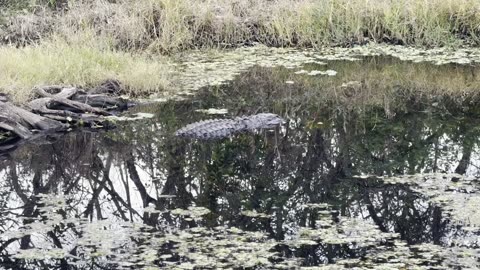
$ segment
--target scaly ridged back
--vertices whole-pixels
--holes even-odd
[[[255,114],[257,115],[237,117],[233,119],[219,119],[205,120],[190,124],[182,128],[175,132],[175,135],[181,137],[204,139],[214,139],[227,137],[239,132],[250,131],[261,128],[271,128],[285,122],[279,115],[268,113]]]

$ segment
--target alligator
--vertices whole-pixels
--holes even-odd
[[[286,123],[284,119],[277,115],[272,113],[261,113],[256,115],[236,117],[232,119],[217,119],[205,120],[189,124],[175,132],[175,136],[187,138],[202,139],[206,140],[211,139],[219,139],[243,132],[250,132],[259,129],[266,129],[273,128],[281,124]]]

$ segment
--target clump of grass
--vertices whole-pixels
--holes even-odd
[[[32,1],[26,0],[0,0],[0,5],[4,10],[13,11],[25,9],[31,6],[32,5]]]
[[[480,41],[480,2],[476,0],[338,0],[275,0],[271,1],[257,0],[147,0],[140,1],[128,0],[109,1],[105,0],[71,0],[67,10],[60,13],[44,14],[43,19],[52,21],[37,24],[45,26],[43,31],[37,27],[35,33],[46,36],[53,32],[68,37],[73,32],[94,29],[97,36],[110,39],[115,47],[128,50],[146,49],[163,52],[181,51],[185,49],[203,47],[227,47],[256,42],[274,46],[308,46],[347,45],[369,41],[426,46],[469,45],[478,45]],[[16,20],[7,32],[12,36],[22,37],[23,33],[11,34],[16,33],[14,24],[30,24],[29,20]]]
[[[0,24],[4,26],[0,28],[0,36],[4,42],[8,43],[11,42],[21,46],[33,43],[39,40],[43,37],[49,35],[54,32],[54,25],[56,21],[51,10],[41,8],[33,13],[19,13],[7,20],[4,19]]]
[[[74,42],[68,42],[60,38],[54,38],[41,44],[18,48],[7,46],[0,47],[0,92],[7,93],[17,102],[24,102],[30,98],[32,87],[39,85],[50,85],[55,84],[85,86],[93,86],[107,79],[116,79],[122,82],[124,87],[131,95],[142,94],[158,91],[168,88],[169,82],[168,78],[171,71],[167,63],[168,59],[160,57],[151,58],[143,54],[135,54],[113,50],[106,44],[93,44],[96,39],[83,36]]]

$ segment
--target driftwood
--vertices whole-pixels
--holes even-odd
[[[45,87],[36,87],[34,90],[36,98],[29,102],[25,108],[20,107],[11,103],[6,95],[0,93],[0,151],[10,148],[4,145],[6,141],[13,142],[12,138],[23,139],[28,139],[41,132],[64,131],[76,125],[96,126],[104,122],[103,116],[111,115],[113,111],[119,111],[127,108],[127,102],[123,99],[117,96],[121,93],[121,88],[119,82],[110,80],[97,87],[87,92],[81,89],[74,87],[51,86]],[[8,136],[8,140],[4,139]]]
[[[0,102],[0,127],[6,130],[14,133],[18,135],[22,138],[27,138],[32,135],[32,130],[60,130],[66,126],[60,122],[38,115],[14,105],[9,102]]]
[[[110,113],[100,108],[96,108],[85,103],[84,103],[69,99],[76,94],[78,90],[74,88],[66,88],[57,94],[53,95],[48,93],[42,88],[36,88],[35,92],[42,97],[32,101],[28,104],[29,108],[34,112],[44,115],[50,115],[72,117],[80,117],[79,113],[92,113],[100,115],[110,115]]]

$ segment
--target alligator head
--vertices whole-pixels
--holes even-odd
[[[245,116],[237,118],[240,121],[245,124],[245,129],[250,130],[264,128],[266,129],[275,127],[285,123],[285,120],[281,117],[275,114],[271,113],[262,113],[258,114],[249,116]]]

